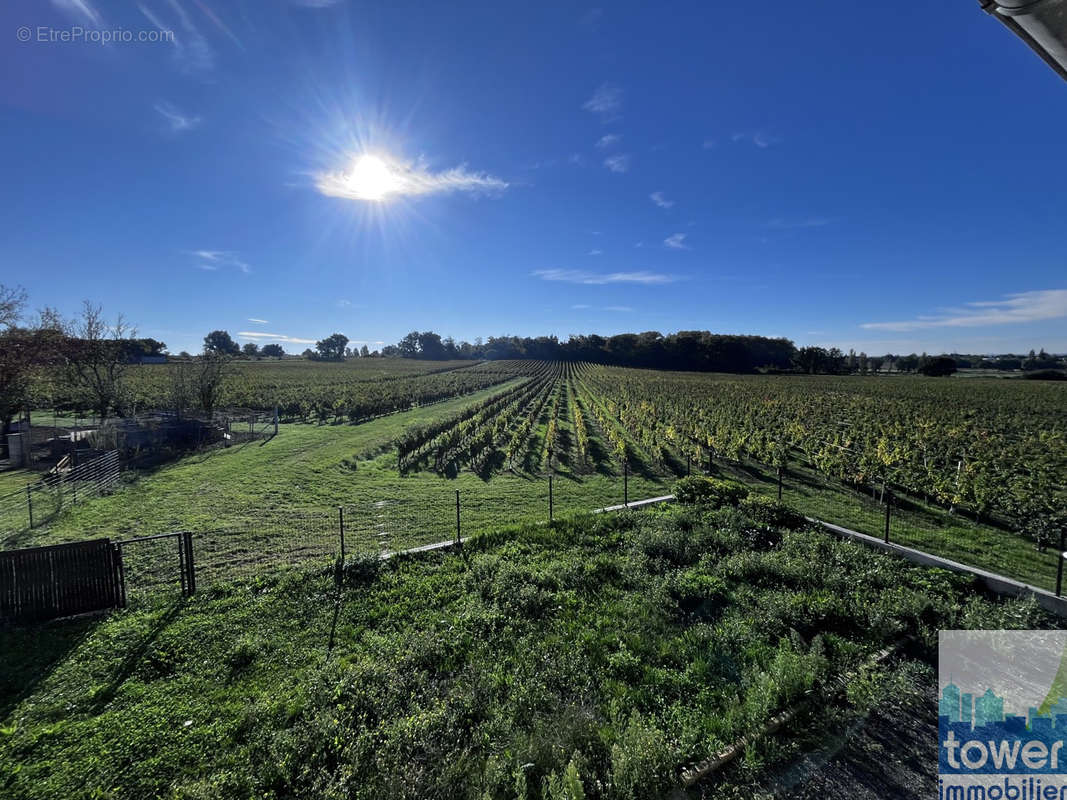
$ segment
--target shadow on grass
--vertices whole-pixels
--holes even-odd
[[[0,719],[6,718],[21,701],[32,694],[38,685],[88,637],[100,622],[102,615],[94,614],[66,620],[60,620],[29,627],[16,627],[0,628],[0,653],[4,654],[0,661]]]
[[[94,713],[99,713],[114,697],[118,690],[134,671],[145,654],[159,636],[176,618],[185,605],[185,598],[176,598],[166,605],[163,611],[153,622],[140,642],[131,647],[112,678],[104,688],[95,695],[92,707]]]

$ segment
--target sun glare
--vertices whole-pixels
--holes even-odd
[[[380,201],[397,188],[398,182],[397,177],[386,162],[377,156],[366,154],[359,157],[356,161],[347,177],[348,187],[353,195],[362,199]]]

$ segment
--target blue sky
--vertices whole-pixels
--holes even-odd
[[[242,341],[280,341],[292,352],[336,330],[373,348],[417,328],[457,337],[694,329],[787,336],[802,344],[836,345],[870,352],[1067,350],[1067,183],[1067,85],[971,0],[905,4],[823,2],[736,4],[725,10],[701,3],[390,3],[179,0],[105,3],[100,0],[8,0],[0,15],[0,166],[5,196],[0,221],[0,282],[26,286],[33,303],[72,312],[88,297],[177,349],[197,350],[206,331],[224,327]]]

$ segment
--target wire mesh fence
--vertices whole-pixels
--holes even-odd
[[[20,532],[38,527],[52,520],[67,507],[113,490],[119,481],[120,463],[118,452],[113,450],[92,455],[78,455],[77,450],[65,457],[56,469],[34,482],[26,484],[25,488],[0,498],[0,535],[11,538]]]
[[[1060,551],[1054,542],[1044,540],[1022,528],[1011,528],[991,520],[978,520],[970,515],[933,505],[918,498],[878,486],[853,486],[800,464],[791,463],[779,474],[776,468],[749,462],[723,464],[716,462],[713,469],[719,476],[743,480],[761,494],[777,498],[806,515],[852,530],[1021,581],[1054,592]]]

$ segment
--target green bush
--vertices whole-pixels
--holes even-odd
[[[749,490],[739,483],[707,477],[694,476],[681,479],[675,483],[674,494],[678,502],[685,504],[697,504],[715,507],[726,505],[737,505],[740,500],[748,496]]]
[[[752,520],[775,527],[795,530],[805,525],[806,521],[803,516],[782,503],[760,495],[750,495],[741,499],[738,505],[739,510]]]
[[[346,586],[358,586],[368,584],[376,578],[381,568],[381,561],[378,555],[373,553],[361,553],[347,557],[343,562],[338,563],[340,583]]]

